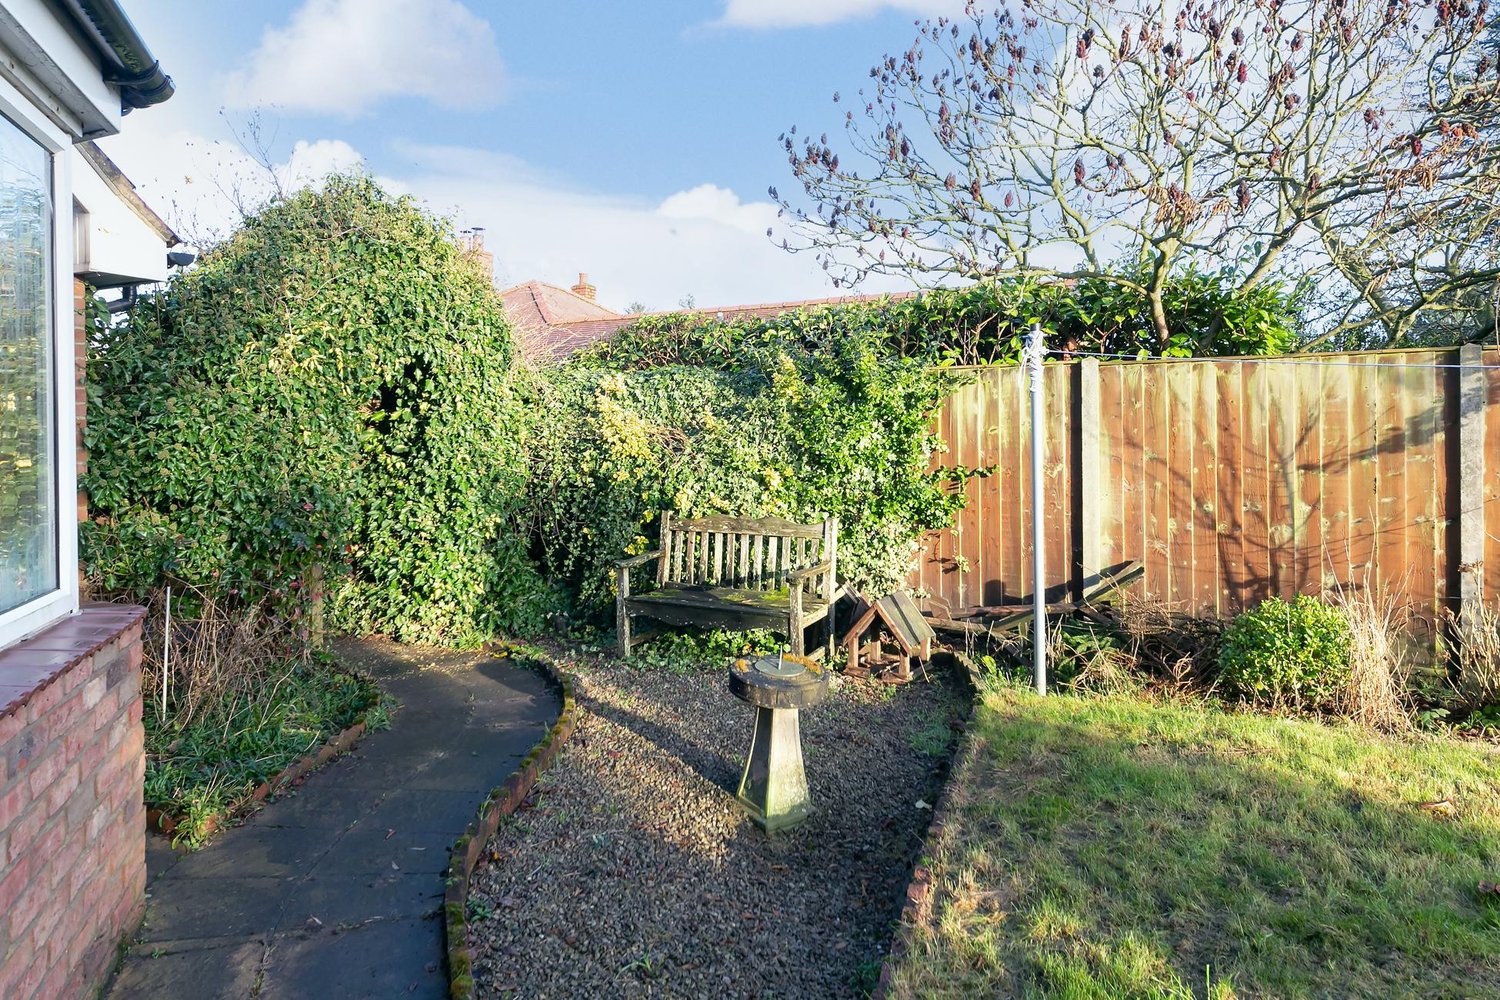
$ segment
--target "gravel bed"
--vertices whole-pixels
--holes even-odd
[[[681,675],[606,664],[570,665],[578,680],[581,726],[528,802],[493,838],[470,886],[470,935],[480,997],[838,997],[866,995],[875,982],[926,827],[963,701],[946,677],[893,689],[873,681],[841,681],[825,702],[801,714],[804,753],[815,813],[801,826],[768,839],[733,803],[754,711],[728,692],[723,672]]]

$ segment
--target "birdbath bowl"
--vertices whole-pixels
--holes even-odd
[[[755,724],[736,800],[757,824],[769,833],[790,828],[808,817],[811,808],[800,743],[799,710],[814,705],[826,697],[829,681],[827,670],[809,658],[785,654],[735,660],[729,671],[729,691],[756,708]]]

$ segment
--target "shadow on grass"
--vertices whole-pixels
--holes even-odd
[[[1467,997],[1500,995],[1500,907],[1477,891],[1479,882],[1500,880],[1500,793],[1494,752],[1458,743],[1392,741],[1353,729],[1117,699],[1038,698],[1005,688],[989,695],[975,727],[983,745],[955,774],[954,819],[938,860],[939,895],[925,947],[902,963],[897,995],[958,996],[980,992],[1055,997]]]

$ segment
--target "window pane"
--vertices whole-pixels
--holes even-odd
[[[53,449],[52,345],[50,336],[51,274],[51,211],[50,158],[46,151],[7,120],[0,118],[0,612],[9,610],[59,587]]]

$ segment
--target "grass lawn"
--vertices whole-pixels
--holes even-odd
[[[1039,697],[1018,687],[989,690],[975,714],[969,751],[954,763],[948,825],[935,851],[933,910],[909,954],[897,963],[894,996],[1098,998],[1500,997],[1500,897],[1480,895],[1478,883],[1500,881],[1500,751],[1448,739],[1388,739],[1361,730],[1128,698]],[[1453,808],[1422,808],[1445,798]]]

